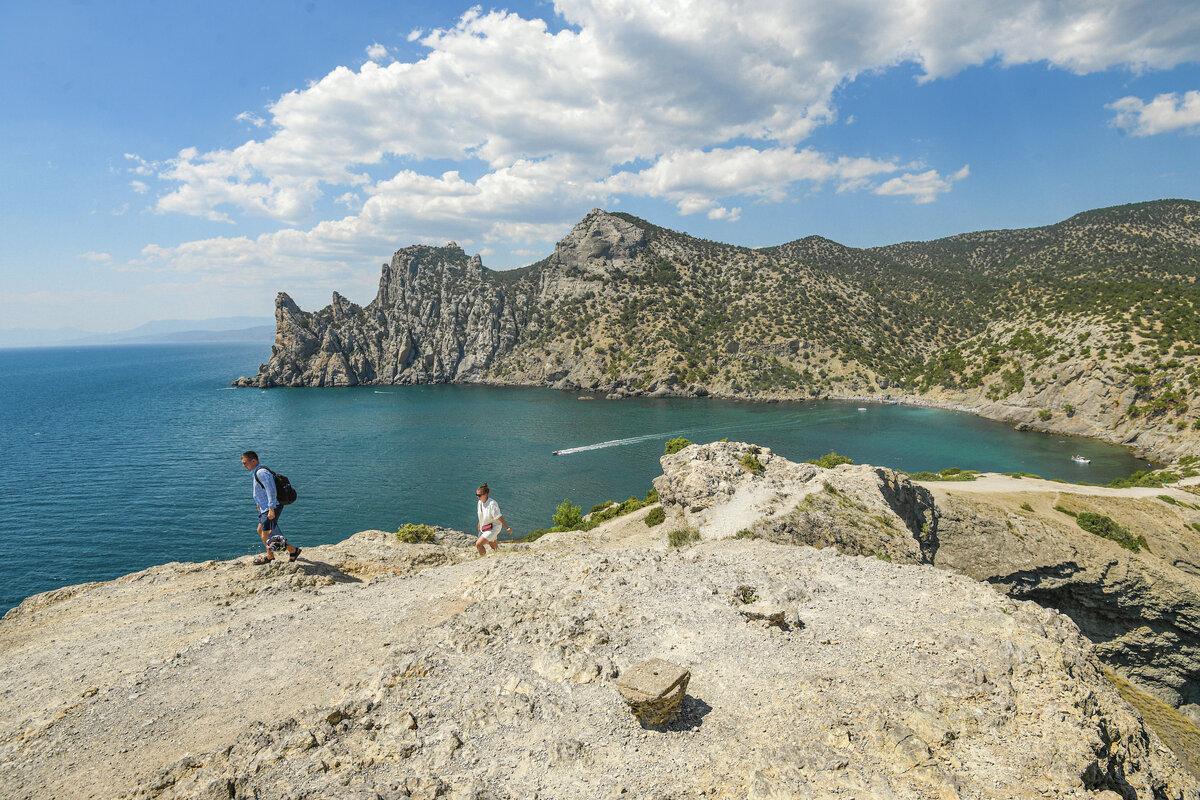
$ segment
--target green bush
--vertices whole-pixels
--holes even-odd
[[[435,541],[435,532],[434,528],[428,525],[420,524],[405,524],[398,529],[396,535],[399,540],[406,543],[424,543]]]
[[[736,539],[751,539],[751,540],[760,538],[759,534],[755,533],[749,529],[741,529],[731,538]]]
[[[646,504],[651,504],[659,502],[659,498],[657,490],[655,488],[651,487],[646,494],[644,500]]]
[[[665,513],[661,507],[658,507],[651,510],[645,518],[645,524],[649,527],[653,527],[663,523],[665,520]]]
[[[1040,420],[1045,421],[1051,419],[1052,415],[1052,411],[1049,409],[1043,409],[1038,410],[1038,416]]]
[[[1076,516],[1077,525],[1084,530],[1115,542],[1125,549],[1137,552],[1142,548],[1148,546],[1146,539],[1142,536],[1135,536],[1108,516],[1087,512],[1082,512]]]
[[[847,457],[839,455],[834,451],[832,451],[816,459],[810,459],[805,463],[811,463],[826,469],[831,469],[841,464],[854,464],[853,460]]]
[[[607,508],[612,505],[612,501],[604,501],[593,506],[588,514],[594,514]]]
[[[1168,495],[1160,495],[1156,498],[1168,504],[1177,506],[1181,504],[1174,498]]]
[[[556,527],[565,530],[577,530],[583,528],[582,510],[581,506],[573,505],[568,498],[565,498],[557,507],[552,519]]]
[[[1168,483],[1174,483],[1180,479],[1179,474],[1166,470],[1149,472],[1143,471],[1134,472],[1129,478],[1113,480],[1108,486],[1116,488],[1122,488],[1143,487],[1158,488]]]
[[[664,451],[666,455],[675,454],[693,443],[682,436],[671,439],[666,442]]]
[[[1020,506],[1021,509],[1032,512],[1033,510],[1032,506],[1027,502],[1023,502]]]
[[[1078,513],[1066,508],[1059,505],[1055,505],[1054,510],[1072,517],[1077,517]]]
[[[700,540],[699,532],[693,528],[678,528],[667,533],[668,542],[671,547],[680,547],[687,544],[696,542]]]
[[[753,474],[760,474],[765,468],[764,466],[754,454],[746,454],[738,461],[745,469]]]

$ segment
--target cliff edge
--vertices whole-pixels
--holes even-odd
[[[648,527],[649,507],[586,532],[557,533],[477,559],[466,535],[440,530],[437,543],[407,545],[384,531],[366,531],[336,545],[306,548],[300,562],[260,567],[239,561],[164,565],[109,582],[82,585],[30,598],[0,621],[0,784],[12,798],[507,798],[671,797],[784,798],[1196,798],[1200,785],[1104,676],[1095,649],[1068,617],[931,564],[948,544],[928,530],[938,504],[928,490],[875,468],[812,470],[757,452],[762,471],[725,469],[743,445],[722,442],[664,457],[660,491],[670,524]],[[753,537],[709,538],[735,517],[793,537],[800,485],[835,499],[828,515],[815,505],[799,510],[848,550],[853,515],[881,518],[867,534],[874,549],[894,538],[893,561]],[[692,673],[680,719],[663,727],[642,727],[613,685],[632,665],[653,656],[679,664]],[[691,521],[707,535],[695,543],[672,548],[666,529]]]

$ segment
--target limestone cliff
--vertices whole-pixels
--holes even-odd
[[[933,565],[988,582],[1015,598],[1030,599],[1068,615],[1096,645],[1099,656],[1117,672],[1200,723],[1200,526],[1200,506],[1193,495],[1177,489],[1109,489],[995,475],[959,483],[916,483],[890,469],[848,464],[829,470],[810,464],[795,464],[764,448],[744,443],[728,442],[691,446],[663,458],[664,475],[654,481],[670,524],[694,526],[706,540],[744,534],[783,543],[827,547],[893,562]],[[1080,528],[1071,513],[1100,513],[1146,539],[1148,545],[1135,552]],[[763,466],[759,472],[745,467],[750,454]]]
[[[276,298],[277,333],[270,360],[238,386],[333,386],[461,381],[551,386],[623,396],[722,396],[766,399],[867,396],[948,404],[1017,424],[1126,443],[1166,462],[1195,453],[1200,442],[1200,404],[1191,402],[1200,371],[1200,202],[1160,201],[1093,211],[1045,228],[967,234],[936,241],[857,250],[814,236],[775,247],[752,249],[696,239],[627,215],[593,210],[541,262],[512,271],[494,272],[456,245],[404,247],[383,267],[377,297],[362,308],[336,293],[329,307],[303,313],[285,293]]]

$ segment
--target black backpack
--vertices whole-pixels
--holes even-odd
[[[258,469],[266,469],[274,478],[277,500],[280,506],[289,505],[295,502],[297,498],[297,493],[287,477],[277,473],[264,466],[255,469],[254,474],[254,479],[262,487],[262,483],[258,478]]]

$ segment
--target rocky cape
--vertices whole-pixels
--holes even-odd
[[[1169,563],[1197,543],[1180,534],[1151,541],[1156,564],[1066,538],[1039,503],[1012,540],[972,560],[996,532],[978,519],[1005,520],[983,506],[1013,501],[1004,491],[944,494],[880,468],[796,465],[750,444],[716,443],[665,456],[657,486],[668,522],[650,528],[646,508],[586,532],[554,533],[477,559],[466,534],[439,529],[435,543],[405,544],[389,533],[368,530],[336,545],[306,548],[299,562],[259,567],[239,561],[164,565],[108,582],[81,585],[29,598],[0,621],[0,783],[10,798],[758,798],[1197,798],[1198,779],[1104,674],[1103,652],[1069,616],[1018,595],[1047,602],[1064,575],[1022,582],[1013,577],[1046,571],[1048,561],[1109,559],[1109,573],[1156,569],[1155,579],[1176,581],[1172,610],[1155,608],[1182,632],[1195,608],[1186,569]],[[614,685],[630,666],[653,656],[679,664],[692,673],[680,719],[663,727],[642,727]],[[700,541],[672,548],[667,530],[691,525]],[[1156,676],[1154,682],[1188,699],[1185,686]],[[1116,503],[1140,498],[1096,490]],[[1031,498],[1049,489],[1021,484]]]
[[[275,340],[269,361],[234,385],[311,387],[462,382],[546,386],[609,396],[713,396],[761,399],[865,397],[949,405],[1022,426],[1099,438],[1132,446],[1147,457],[1169,462],[1195,452],[1200,434],[1200,405],[1188,401],[1200,380],[1200,204],[1182,199],[1097,210],[1045,228],[966,234],[937,241],[858,250],[813,236],[776,247],[753,249],[700,240],[627,215],[593,210],[542,261],[524,268],[495,272],[455,245],[403,247],[383,268],[376,297],[363,307],[336,293],[325,309],[305,313],[284,293],[277,295]]]

